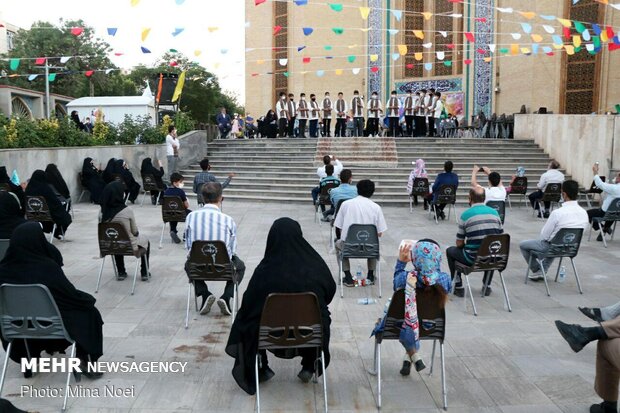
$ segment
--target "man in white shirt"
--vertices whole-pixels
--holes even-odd
[[[538,200],[543,199],[543,194],[548,184],[553,183],[563,183],[565,178],[563,173],[559,171],[560,163],[553,159],[548,163],[548,170],[542,174],[537,185],[537,191],[533,192],[528,196],[532,207],[535,209],[539,209]],[[545,210],[542,214],[546,219],[549,215],[550,202],[545,202]],[[541,212],[539,211],[539,217]]]
[[[362,180],[357,183],[357,188],[358,196],[342,203],[340,210],[337,215],[334,224],[336,228],[336,233],[339,238],[336,242],[336,247],[338,255],[342,251],[349,229],[353,224],[368,224],[375,225],[380,238],[387,229],[385,219],[380,206],[369,199],[375,192],[375,184],[369,180]],[[345,276],[342,283],[349,288],[355,285],[350,269],[350,264],[349,259],[343,259],[342,265]],[[377,263],[377,259],[368,259],[368,274],[367,279],[370,285],[374,284],[375,272]]]
[[[309,109],[308,104],[305,99],[305,93],[301,93],[298,105],[298,113],[297,117],[299,122],[299,138],[307,138],[305,133],[307,121],[309,117],[310,113]]]
[[[407,96],[404,101],[404,112],[406,128],[406,133],[408,137],[413,137],[413,124],[415,111],[415,107],[417,104],[417,96],[413,97],[412,90],[407,90]]]
[[[421,89],[419,93],[419,97],[418,102],[416,109],[416,115],[414,120],[416,129],[416,136],[420,136],[422,137],[426,136],[426,130],[427,132],[426,123],[426,117],[425,119],[426,112],[426,108],[428,104],[428,98],[426,89]]]
[[[434,115],[435,105],[437,101],[437,98],[435,94],[435,89],[431,88],[427,96],[428,100],[428,104],[426,106],[426,117],[428,124],[428,131],[427,136],[431,137],[435,136],[435,130]]]
[[[329,92],[325,92],[324,98],[322,102],[323,128],[322,132],[324,137],[331,137],[331,127],[332,111],[333,113],[332,107],[332,103]]]
[[[288,122],[288,138],[295,138],[295,122],[297,114],[297,105],[294,100],[294,94],[289,93],[288,97],[287,106],[289,119]]]
[[[309,127],[309,133],[311,138],[318,138],[318,124],[320,112],[319,104],[316,100],[316,95],[311,93],[310,98],[310,104]]]
[[[501,181],[501,175],[497,172],[493,172],[487,167],[480,168],[478,165],[474,165],[472,172],[471,181],[472,187],[482,187],[477,181],[477,176],[476,176],[478,172],[484,172],[488,177],[489,187],[484,188],[485,194],[485,204],[490,201],[505,201],[506,197],[506,190]]]
[[[401,106],[400,101],[397,96],[397,92],[395,90],[391,92],[391,96],[386,107],[389,124],[389,132],[388,136],[397,137],[398,133],[400,114],[400,108]]]
[[[325,170],[325,166],[330,164],[334,166],[334,171],[333,176],[338,178],[343,168],[343,164],[336,157],[332,155],[325,155],[323,158],[324,165],[317,168],[317,175],[319,179],[319,183],[324,178],[328,176]],[[312,189],[311,194],[312,192],[313,205],[316,205],[320,192],[320,188],[321,187],[317,186]]]
[[[360,97],[358,90],[354,90],[354,96],[351,102],[351,109],[353,118],[354,126],[353,130],[354,130],[353,136],[361,137],[365,134],[363,133],[364,127],[364,102],[362,97]]]
[[[276,115],[278,119],[278,126],[279,136],[284,139],[287,135],[287,123],[289,118],[287,101],[286,97],[286,93],[281,92],[279,96],[279,100],[276,104]]]
[[[177,137],[177,133],[176,129],[172,124],[168,128],[168,134],[166,137],[166,150],[167,158],[168,176],[177,171],[176,170],[178,160],[180,143]]]
[[[599,217],[603,217],[613,201],[620,198],[620,173],[617,174],[616,178],[609,183],[604,183],[598,174],[599,170],[599,166],[597,162],[592,168],[594,175],[594,182],[597,187],[605,193],[605,198],[601,208],[596,208],[588,210],[587,212],[590,222],[592,222],[592,218]],[[603,231],[597,236],[597,241],[603,241],[603,232],[611,235],[612,229],[613,221],[609,221],[604,223]],[[593,225],[593,230],[600,230],[599,224],[595,221]]]
[[[367,128],[368,136],[378,136],[379,132],[379,120],[383,112],[381,100],[379,98],[377,92],[372,92],[371,98],[368,104],[368,117]]]
[[[441,117],[444,107],[443,101],[441,99],[441,92],[435,92],[435,97],[436,99],[434,105],[434,112],[430,115],[434,117],[434,123],[435,131],[434,136],[441,136],[439,132],[440,132],[439,128],[441,120]]]
[[[336,113],[336,120],[335,137],[346,137],[346,121],[348,109],[347,101],[343,97],[343,92],[338,92],[338,98],[335,103]]]
[[[568,180],[563,182],[562,187],[562,195],[565,201],[560,208],[553,211],[541,231],[540,239],[534,240],[527,240],[520,243],[520,250],[527,264],[533,251],[543,253],[548,251],[550,247],[550,242],[560,229],[567,228],[581,228],[586,229],[588,225],[588,213],[577,203],[578,191],[578,183],[573,180]],[[530,280],[537,281],[542,280],[541,269],[537,260],[532,259],[530,269],[532,272],[529,277]],[[552,257],[542,261],[546,272],[549,269],[553,261]]]

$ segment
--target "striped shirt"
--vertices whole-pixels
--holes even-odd
[[[497,211],[483,204],[474,204],[460,216],[457,235],[457,240],[465,241],[464,251],[464,257],[472,264],[475,260],[479,248],[483,239],[488,235],[503,233],[501,221]]]
[[[226,244],[229,256],[232,258],[236,251],[236,234],[237,228],[235,222],[230,216],[223,214],[217,206],[212,204],[207,204],[202,208],[192,212],[187,216],[185,226],[185,246],[189,253],[193,242],[202,240],[207,241],[222,241]]]
[[[200,189],[200,186],[206,183],[211,182],[219,182],[215,176],[209,172],[203,171],[195,175],[193,183],[193,192],[197,194]],[[226,188],[230,183],[231,179],[229,176],[225,181],[221,183],[222,188]]]

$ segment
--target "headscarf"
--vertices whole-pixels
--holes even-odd
[[[142,162],[141,167],[141,171],[140,169],[141,174],[150,174],[154,168],[152,161],[150,157],[146,157]]]
[[[35,170],[32,175],[28,183],[26,190],[26,195],[43,196],[49,204],[51,199],[56,199],[56,196],[52,190],[49,186],[49,182],[47,180],[45,172],[42,170]]]
[[[11,237],[9,247],[4,258],[0,262],[0,264],[29,263],[39,263],[43,264],[52,262],[60,266],[63,266],[63,259],[58,249],[48,242],[39,223],[32,221],[28,221],[15,228]]]
[[[12,233],[15,228],[26,221],[24,218],[21,206],[18,198],[13,192],[2,192],[0,195],[0,239],[10,239]]]
[[[56,165],[51,163],[46,166],[45,172],[46,178],[49,184],[50,184],[66,199],[70,199],[70,192],[65,181],[62,176]]]
[[[93,159],[89,157],[86,157],[83,162],[82,174],[86,173],[85,172],[85,171],[94,169],[94,165],[92,163]]]
[[[114,158],[110,158],[103,172],[103,178],[106,183],[108,183],[112,181],[113,180],[113,176],[112,175],[116,173],[115,171],[115,167],[116,159]]]
[[[8,175],[7,170],[5,166],[0,166],[0,183],[10,183],[11,181],[9,176]]]
[[[516,175],[518,177],[524,177],[526,172],[524,167],[523,166],[519,166],[518,168],[517,166]]]
[[[124,197],[124,188],[122,182],[114,181],[108,184],[107,184],[103,191],[101,204],[102,214],[102,222],[107,222],[114,218],[119,212],[126,208]]]
[[[427,172],[425,168],[425,161],[422,159],[417,159],[415,162],[415,167],[413,172],[414,172],[416,178],[428,178],[428,176]]]

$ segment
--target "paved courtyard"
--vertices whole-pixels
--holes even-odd
[[[589,404],[599,401],[592,388],[596,345],[591,344],[575,355],[556,330],[553,320],[593,324],[578,312],[577,305],[598,306],[615,303],[620,296],[617,270],[620,266],[619,241],[612,242],[607,250],[598,242],[585,240],[576,261],[585,294],[579,294],[569,265],[565,283],[550,283],[552,297],[546,297],[543,283],[524,283],[525,264],[518,250],[519,241],[537,237],[543,223],[522,207],[508,210],[505,229],[512,236],[511,259],[505,273],[513,312],[506,312],[499,277],[495,277],[492,296],[483,299],[478,296],[482,278],[476,274],[472,278],[479,315],[475,318],[468,301],[453,296],[447,307],[446,363],[449,411],[463,413],[586,412]],[[104,320],[104,361],[188,361],[185,374],[107,374],[97,381],[81,380],[83,385],[102,389],[106,385],[135,388],[133,398],[73,398],[68,401],[71,413],[152,412],[252,412],[256,397],[247,395],[235,384],[230,372],[234,361],[224,353],[231,319],[220,315],[216,305],[209,316],[200,316],[192,309],[189,330],[184,328],[187,279],[182,269],[186,254],[182,245],[172,245],[166,229],[163,249],[158,249],[161,221],[161,210],[150,205],[134,206],[140,231],[151,239],[151,265],[153,277],[150,283],[138,282],[135,295],[130,297],[131,278],[121,282],[114,281],[111,260],[107,260],[102,285],[96,299]],[[374,322],[383,312],[383,305],[391,294],[392,271],[401,239],[435,238],[444,248],[454,243],[456,226],[453,220],[434,225],[420,207],[412,214],[405,208],[388,208],[384,210],[389,229],[383,238],[381,263],[383,296],[376,305],[358,306],[357,298],[377,295],[377,287],[347,289],[343,300],[338,293],[330,307],[332,313],[331,364],[327,371],[330,411],[376,412],[376,379],[365,371],[372,365],[373,341],[369,336]],[[310,200],[307,205],[254,204],[224,201],[224,211],[238,222],[239,255],[247,265],[246,278],[240,287],[242,292],[264,252],[268,229],[276,218],[287,216],[299,221],[306,237],[325,259],[336,279],[338,266],[334,255],[329,253],[329,225],[314,223]],[[383,345],[383,411],[428,413],[441,411],[440,369],[430,378],[427,370],[404,378],[399,374],[403,351],[399,343],[389,341]],[[96,238],[97,207],[83,203],[75,207],[75,221],[69,229],[67,242],[56,244],[64,255],[65,272],[78,288],[93,294],[100,263]],[[323,410],[322,385],[302,384],[296,377],[300,360],[280,360],[272,357],[271,365],[277,376],[260,387],[263,411],[293,412]],[[26,383],[38,388],[63,386],[65,375],[40,373],[30,380],[23,379],[17,364],[11,362],[3,395],[25,411],[59,412],[63,399],[20,397],[20,387]],[[430,366],[430,342],[422,342],[421,354]],[[127,271],[133,270],[133,262],[127,261]],[[214,285],[216,294],[224,286]]]

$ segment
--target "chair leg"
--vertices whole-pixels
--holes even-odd
[[[340,295],[342,299],[343,297],[343,272],[342,265],[343,265],[341,256],[337,256],[337,260],[339,265],[339,275],[340,291]]]
[[[67,376],[65,390],[64,400],[62,408],[63,413],[66,409],[67,401],[69,392],[69,388],[70,380],[72,373],[73,372],[69,369],[68,373],[67,371]],[[71,347],[71,359],[75,358],[76,352],[76,343],[75,341]]]
[[[380,258],[381,257],[377,258],[377,281],[379,285],[379,298],[382,298],[382,294],[381,277],[381,267]]]
[[[52,230],[50,234],[50,244],[53,244],[53,242],[55,230],[57,226],[54,222],[54,224]]]
[[[468,275],[465,275],[465,278],[467,286],[468,291],[473,309],[474,315],[477,316],[477,312],[475,304],[471,287]]]
[[[318,208],[318,204],[315,204],[314,219],[314,223],[317,223]]]
[[[600,232],[602,237],[603,243],[605,248],[607,248],[606,234],[604,231],[603,221],[601,220],[599,224],[600,226],[601,231]]]
[[[614,221],[614,222],[611,235],[610,240],[613,241],[614,239],[615,232],[617,223],[619,221]]]
[[[323,379],[323,386],[324,400],[325,412],[327,413],[328,411],[327,389],[327,381],[325,363],[325,358],[323,350],[321,348],[321,360]]]
[[[369,370],[369,373],[374,376],[378,375],[377,374],[378,368],[377,362],[378,364],[377,358],[378,350],[378,346],[380,345],[375,336],[375,343],[373,355],[373,366],[372,370]]]
[[[236,283],[234,284],[233,295],[232,311],[231,320],[231,326],[234,322],[236,314],[236,310],[237,294],[238,294],[237,289],[237,285]]]
[[[80,203],[83,195],[84,195],[84,190],[82,190],[79,197],[78,198],[77,203]]]
[[[96,293],[98,292],[102,275],[104,267],[106,256],[104,256],[102,262],[100,269],[100,270],[97,281],[95,292]]]
[[[509,312],[513,312],[512,311],[508,295],[507,287],[504,280],[503,273],[500,271],[499,273],[503,289],[506,302],[507,308]]]
[[[431,363],[429,371],[429,376],[432,376],[433,372],[435,355],[436,350],[436,346],[437,340],[433,340],[433,346],[431,356]]]
[[[573,258],[570,258],[571,264],[573,268],[575,276],[578,289],[581,295],[583,292],[581,285],[580,280]]]
[[[446,378],[445,363],[444,344],[442,341],[440,344],[440,356],[441,360],[442,378],[442,386],[443,404],[443,408],[446,412],[448,407],[447,402],[447,391]]]
[[[588,236],[588,241],[591,241],[591,237],[593,229],[594,218],[593,221],[590,225],[590,228]]]
[[[558,281],[561,265],[562,265],[563,257],[560,257],[560,259],[557,267],[555,279],[554,281],[557,283]]]
[[[410,213],[413,213],[413,201],[411,195],[409,197],[409,201]]]
[[[137,277],[139,267],[140,263],[140,258],[137,258],[136,263],[136,265],[134,273],[133,283],[130,295],[134,295]]]
[[[185,329],[188,329],[189,317],[190,308],[191,294],[191,288],[192,284],[191,281],[188,285],[187,300],[186,314],[185,321]]]
[[[255,376],[256,396],[257,412],[261,413],[260,412],[260,400],[259,379],[259,362],[260,354],[257,353],[255,363]]]
[[[526,273],[525,278],[525,282],[523,283],[527,284],[529,277],[530,268],[532,259],[532,255],[530,254],[529,260],[528,260]]]
[[[147,191],[144,191],[142,198],[141,205],[140,203],[141,208],[143,206],[145,197],[146,197]]]
[[[507,198],[509,205],[509,209],[512,209],[511,202],[511,198],[509,193],[507,197]]]
[[[543,280],[546,288],[547,294],[550,298],[550,292],[548,284],[547,275],[546,271],[543,264],[543,260],[539,259],[537,259],[538,262],[542,273],[543,275]]]
[[[382,403],[381,382],[381,346],[380,343],[377,349],[377,408],[381,408]]]
[[[9,342],[7,347],[6,352],[4,363],[2,371],[2,375],[0,378],[0,396],[2,393],[2,391],[6,374],[7,369],[10,358],[9,358],[13,342]]]
[[[162,249],[163,247],[163,237],[166,224],[166,222],[164,222],[162,226],[161,234],[160,239],[159,245],[159,249]]]

